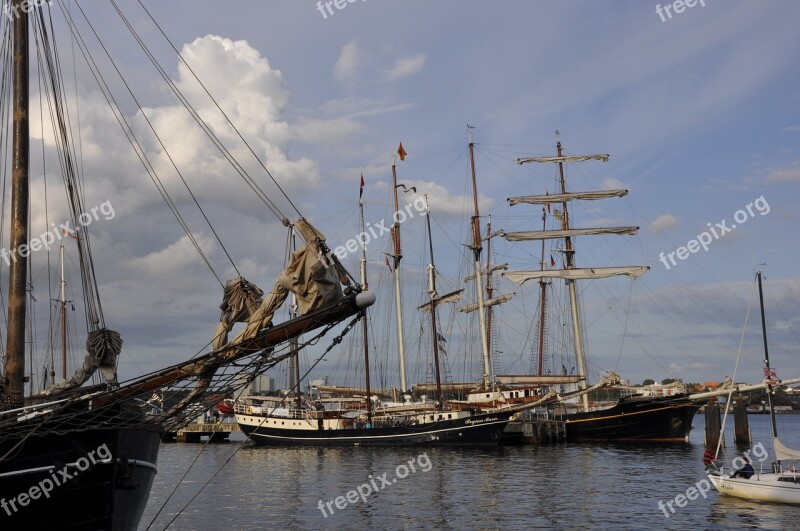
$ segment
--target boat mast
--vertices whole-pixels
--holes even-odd
[[[432,240],[432,236],[430,218],[430,210],[426,193],[425,197],[426,211],[426,220],[429,244],[430,262],[428,267],[429,275],[429,289],[431,321],[431,330],[433,346],[434,364],[434,368],[438,401],[438,409],[442,411],[444,403],[441,384],[440,369],[440,365],[436,311],[437,303],[437,293],[435,281],[436,273]]]
[[[393,257],[397,324],[398,338],[398,350],[400,367],[401,389],[401,395],[405,394],[407,390],[405,355],[402,310],[401,288],[400,281],[400,264],[402,257],[400,238],[399,210],[397,189],[396,156],[392,165],[394,204],[394,222],[392,226],[392,236],[394,247],[394,252]]]
[[[473,239],[473,243],[471,247],[473,251],[474,257],[476,280],[476,286],[479,320],[483,358],[483,372],[481,384],[481,388],[485,390],[490,387],[490,383],[489,374],[490,368],[488,340],[486,322],[482,273],[481,270],[481,253],[482,249],[479,220],[479,213],[475,166],[474,157],[474,145],[472,137],[472,126],[467,125],[468,133],[468,144],[470,156],[470,160],[473,194],[474,214],[471,220]]]
[[[22,406],[24,402],[25,362],[25,340],[27,252],[21,252],[23,247],[28,245],[29,165],[29,105],[28,82],[29,69],[28,48],[28,9],[23,9],[23,4],[28,4],[27,0],[13,0],[13,68],[13,124],[10,246],[15,259],[10,263],[7,338],[5,372],[5,388],[4,407],[9,408]]]
[[[547,283],[544,278],[539,279],[540,293],[540,311],[539,328],[538,351],[538,375],[543,375],[543,370],[544,342],[546,311],[546,293]],[[541,243],[541,256],[540,269],[544,272],[545,266],[545,240],[543,239]],[[546,208],[542,207],[543,232],[546,230]]]
[[[761,313],[762,332],[763,338],[765,361],[765,375],[768,381],[771,379],[772,375],[769,358],[768,349],[767,332],[764,307],[762,283],[762,272],[758,271],[756,274],[758,282]],[[768,406],[769,404],[773,439],[778,438],[777,430],[776,419],[772,401],[772,395],[773,391],[772,386],[768,384],[767,388]]]
[[[296,407],[300,410],[302,403],[300,393],[301,387],[299,361],[299,340],[297,336],[290,340],[290,347],[292,355],[289,359],[289,386],[290,392],[294,392]],[[290,318],[293,319],[299,315],[296,294],[292,293],[290,309]],[[296,241],[294,231],[291,234],[291,247],[293,251],[296,249]]]
[[[64,252],[64,245],[62,244],[59,249],[60,253],[60,270],[61,280],[60,284],[61,328],[61,338],[62,370],[62,379],[67,380],[67,332],[66,327],[67,323],[66,314],[66,286],[65,275]]]
[[[569,291],[576,357],[579,380],[578,387],[582,390],[587,388],[585,361],[579,316],[576,284],[574,279],[566,279]],[[566,262],[565,269],[573,269],[575,265],[574,260],[574,251],[572,245],[571,237],[565,236],[565,250]],[[562,202],[563,213],[561,221],[563,230],[569,230],[570,226],[568,211],[568,202]],[[559,160],[558,164],[561,189],[561,194],[567,194],[566,187],[563,161]],[[559,132],[556,130],[557,140],[557,155],[560,159],[563,155]],[[587,394],[581,396],[584,410],[588,411],[589,407]]]
[[[364,311],[361,320],[362,324],[364,352],[365,381],[367,400],[367,415],[369,424],[371,425],[373,412],[371,399],[370,376],[369,347],[367,313]],[[366,246],[365,239],[361,240],[362,246],[362,254],[360,268],[360,278],[362,289],[365,293],[368,289]],[[361,193],[359,199],[361,233],[366,235],[365,228],[365,224],[363,198],[363,176],[362,174],[361,187]]]

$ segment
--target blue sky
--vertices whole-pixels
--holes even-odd
[[[572,214],[576,226],[607,223],[639,225],[639,236],[578,238],[578,265],[649,265],[653,270],[633,284],[622,278],[582,290],[592,372],[611,369],[634,382],[678,376],[687,381],[719,380],[732,372],[756,268],[765,270],[771,348],[781,377],[799,376],[800,283],[796,232],[800,221],[795,205],[800,197],[800,59],[797,54],[800,5],[793,1],[749,2],[709,0],[662,22],[652,1],[356,1],[324,19],[315,2],[177,0],[170,2],[144,2],[298,205],[302,213],[324,231],[333,247],[356,235],[359,174],[366,178],[367,220],[375,223],[388,216],[392,155],[401,140],[410,156],[398,167],[399,179],[430,195],[441,285],[456,288],[467,264],[463,255],[468,217],[466,123],[475,125],[476,163],[482,210],[499,229],[538,229],[540,211],[530,206],[508,207],[506,197],[554,191],[554,168],[515,165],[517,156],[553,155],[557,128],[567,153],[610,153],[610,162],[568,167],[571,189],[628,188],[629,197],[579,205]],[[191,248],[117,130],[78,58],[78,82],[85,119],[82,133],[88,205],[112,200],[119,215],[92,228],[107,319],[127,340],[121,373],[130,376],[185,357],[205,345],[216,323],[222,290]],[[285,233],[198,134],[110,8],[88,4],[84,7],[175,157],[243,274],[266,290],[282,265]],[[136,2],[122,8],[163,65],[237,154],[246,155]],[[404,225],[407,322],[417,381],[426,378],[415,307],[422,299],[425,262],[421,216]],[[517,300],[500,311],[503,372],[525,371],[530,357],[527,332],[536,289],[502,283],[501,291],[518,290]],[[371,283],[382,291],[372,326],[383,362],[391,368],[393,338],[387,314],[392,299],[383,256],[389,241],[369,247]],[[658,260],[725,218],[730,226],[735,213],[762,196],[769,213],[757,212],[726,235],[668,270]],[[190,203],[153,140],[147,146],[221,276],[235,274]],[[472,357],[475,324],[442,310],[450,345]],[[525,269],[538,263],[538,246],[497,242],[495,259]],[[740,380],[759,380],[761,354],[753,316]],[[315,375],[342,379],[349,362],[345,352],[323,363]],[[451,353],[455,379],[474,375],[475,366]],[[120,100],[130,117],[138,113],[128,96]],[[274,193],[251,161],[245,164]]]

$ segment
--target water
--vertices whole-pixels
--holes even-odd
[[[699,529],[795,529],[800,518],[800,507],[751,502],[720,496],[713,490],[680,508],[667,519],[658,505],[659,499],[666,503],[703,479],[703,416],[697,415],[689,446],[571,445],[507,447],[494,449],[344,448],[271,448],[246,446],[237,451],[240,442],[208,445],[151,528],[162,529],[216,472],[220,472],[169,528],[188,530],[222,529],[239,530],[264,529],[528,529],[532,528]],[[202,448],[202,444],[162,444],[158,475],[140,529],[145,529]],[[778,416],[780,437],[791,446],[800,448],[800,415]],[[750,415],[754,444],[760,441],[770,450],[767,415]],[[338,501],[345,509],[336,508],[335,499],[369,482],[370,473],[379,492],[368,495],[365,502],[351,494],[352,504],[345,497]],[[733,448],[729,448],[729,458],[740,454]],[[321,499],[327,518],[317,506]],[[408,461],[415,458],[413,472]],[[333,514],[324,505],[330,501]]]

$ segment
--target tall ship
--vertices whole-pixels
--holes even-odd
[[[139,142],[140,129],[134,128],[118,104],[72,17],[77,14],[60,4],[14,0],[0,20],[3,35],[0,114],[3,121],[3,183],[10,183],[10,208],[3,202],[2,238],[10,226],[8,246],[12,258],[0,272],[9,289],[2,294],[6,311],[5,342],[0,397],[0,529],[133,530],[139,525],[157,470],[161,432],[175,430],[198,417],[220,400],[306,345],[291,342],[302,335],[315,342],[346,320],[352,321],[339,335],[351,330],[361,312],[375,301],[373,294],[364,292],[334,256],[324,264],[320,258],[330,254],[323,235],[295,209],[292,223],[255,182],[253,190],[291,233],[304,240],[266,298],[258,287],[240,276],[224,284],[221,320],[212,333],[212,347],[136,378],[119,382],[117,367],[122,348],[122,335],[108,327],[100,296],[101,273],[94,268],[90,232],[84,217],[91,213],[84,194],[101,176],[83,178],[75,110],[61,74],[67,63],[58,56],[53,19],[62,16],[98,85],[143,166],[143,174],[160,183],[153,157]],[[36,238],[31,213],[47,209],[48,197],[31,191],[31,117],[36,107],[42,110],[42,133],[50,133],[59,161],[47,170],[62,179],[72,236],[77,250],[82,300],[73,302],[85,309],[86,353],[83,363],[68,377],[65,355],[61,378],[57,381],[53,364],[44,372],[26,361],[33,316],[28,309],[33,303],[30,251],[42,251],[46,235]],[[297,314],[285,322],[273,322],[273,318],[290,293],[295,295]],[[29,76],[34,65],[38,66],[41,101],[31,102]],[[158,188],[189,238],[195,240],[165,188]],[[67,329],[62,273],[62,290],[59,299],[62,345],[65,349]],[[227,338],[238,322],[244,326],[232,339]],[[161,69],[165,81],[179,94],[178,88]],[[218,141],[214,131],[206,126],[205,133]],[[215,144],[229,155],[222,143]],[[186,101],[188,111],[197,113]]]
[[[248,396],[238,401],[235,407],[236,419],[243,432],[249,435],[256,444],[270,445],[361,446],[397,446],[401,445],[440,446],[498,446],[509,419],[525,408],[509,405],[487,411],[471,408],[452,407],[443,394],[437,323],[437,305],[459,299],[462,290],[440,295],[436,287],[436,271],[430,225],[430,210],[425,197],[426,218],[429,247],[428,302],[418,308],[429,315],[433,333],[432,364],[435,376],[435,401],[422,403],[412,401],[407,384],[400,265],[403,256],[400,234],[398,189],[408,189],[397,181],[396,157],[392,166],[392,176],[395,222],[391,228],[395,305],[400,401],[382,401],[372,390],[370,374],[370,347],[366,311],[361,318],[365,386],[342,395],[312,402],[301,398],[299,364],[296,360],[290,369],[292,396],[276,397]],[[361,286],[368,291],[366,245],[362,242],[361,269]],[[361,234],[365,234],[363,200],[363,175],[359,196]],[[401,143],[396,154],[403,160],[406,154]]]
[[[494,393],[486,392],[487,386],[469,393],[462,405],[487,409],[502,405],[537,404],[548,394],[557,393],[559,406],[549,411],[565,422],[567,441],[599,441],[687,442],[694,416],[704,401],[690,399],[688,392],[675,392],[661,397],[634,393],[620,398],[613,404],[589,403],[595,389],[620,386],[622,379],[611,371],[593,386],[589,385],[578,283],[624,275],[634,280],[649,271],[648,266],[578,267],[576,259],[575,238],[579,236],[614,235],[635,235],[639,227],[627,226],[574,228],[570,218],[570,204],[574,201],[593,201],[626,196],[628,190],[569,191],[566,184],[565,165],[593,161],[608,162],[609,154],[564,155],[559,135],[557,131],[556,156],[518,158],[517,164],[554,164],[557,168],[558,192],[553,194],[520,196],[508,198],[509,205],[536,205],[542,208],[542,230],[512,232],[488,228],[483,240],[490,243],[493,238],[501,237],[510,242],[541,242],[538,268],[524,271],[508,271],[508,264],[495,265],[489,262],[471,278],[478,280],[487,276],[486,285],[490,287],[492,274],[498,271],[503,278],[520,285],[538,280],[537,318],[531,323],[529,340],[535,350],[530,372],[525,374],[493,374]],[[560,322],[568,338],[561,346],[572,344],[574,364],[564,361],[558,371],[548,367],[549,314],[551,306],[557,306],[566,314]],[[495,297],[489,289],[487,303],[479,304],[484,315],[481,319],[482,347],[488,357],[489,351],[486,328],[492,327],[492,306],[511,300],[515,293]],[[554,282],[564,282],[564,299],[555,304],[552,298]],[[548,257],[545,241],[557,242]],[[563,395],[570,388],[570,396],[579,398],[564,399]],[[554,219],[556,227],[548,227],[548,219]],[[554,255],[561,256],[559,268]],[[470,153],[474,145],[470,137]],[[470,159],[474,173],[474,158]]]

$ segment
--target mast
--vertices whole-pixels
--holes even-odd
[[[543,371],[544,341],[546,318],[546,292],[547,283],[544,278],[539,279],[540,293],[540,311],[539,328],[538,351],[538,375],[542,375]],[[545,266],[545,240],[541,241],[541,256],[540,269],[544,272]],[[546,208],[542,207],[543,232],[546,230]]]
[[[62,244],[59,249],[60,253],[60,289],[61,323],[61,327],[62,379],[67,380],[67,332],[66,327],[67,323],[66,314],[66,286],[65,275],[64,252],[64,245]]]
[[[474,157],[474,145],[471,132],[472,126],[467,125],[468,133],[468,144],[470,156],[470,162],[473,194],[474,214],[471,220],[473,239],[473,245],[471,246],[474,255],[477,299],[483,358],[483,372],[481,384],[482,389],[488,389],[490,385],[490,381],[489,377],[490,371],[489,351],[485,311],[482,274],[481,269],[481,254],[482,248],[479,221],[479,213],[475,166]]]
[[[567,279],[570,301],[576,357],[579,380],[578,388],[582,390],[587,388],[585,360],[579,316],[576,284],[574,279]],[[566,264],[565,269],[573,269],[575,265],[574,260],[574,252],[570,236],[565,236],[565,250]],[[562,205],[563,209],[562,220],[562,230],[570,230],[568,207],[568,202],[564,201]],[[561,190],[561,194],[567,194],[566,188],[563,161],[559,160],[558,164]],[[563,157],[559,131],[556,131],[557,139],[557,154],[559,158]],[[587,393],[581,396],[584,411],[588,411],[589,406]]]
[[[438,409],[442,411],[444,403],[441,384],[439,351],[438,342],[437,317],[436,319],[437,293],[435,281],[436,273],[432,240],[432,236],[430,218],[430,210],[426,193],[425,197],[426,211],[427,211],[426,220],[429,244],[430,262],[428,269],[429,271],[429,288],[431,323],[431,329],[433,348],[436,389],[438,400]]]
[[[301,387],[299,361],[299,340],[297,336],[290,340],[290,347],[292,355],[289,359],[289,386],[290,392],[294,392],[295,396],[295,402],[298,409],[300,409],[302,405],[300,393]],[[296,294],[292,293],[290,309],[290,318],[293,319],[299,315]],[[292,250],[296,249],[296,241],[294,231],[291,235]]]
[[[22,252],[22,247],[28,245],[29,163],[29,105],[28,82],[29,69],[28,50],[28,10],[22,7],[28,4],[27,0],[13,0],[13,65],[13,122],[11,212],[10,241],[12,255],[15,259],[10,263],[7,338],[5,373],[5,389],[4,406],[10,408],[22,406],[24,401],[26,294],[27,252]]]
[[[762,331],[764,348],[765,362],[765,375],[768,381],[771,379],[772,375],[769,358],[768,349],[767,331],[765,317],[762,283],[762,272],[758,271],[756,274],[758,282],[761,315]],[[772,432],[773,439],[778,438],[777,431],[776,419],[772,401],[772,386],[768,384],[767,389],[768,405],[769,403]]]
[[[369,347],[368,330],[367,313],[364,311],[361,319],[363,335],[365,378],[365,383],[367,398],[367,411],[368,423],[372,425],[372,416],[373,412],[371,399],[370,376]],[[366,247],[365,240],[362,240],[362,254],[360,268],[360,277],[362,288],[364,292],[368,291]],[[363,200],[363,189],[364,183],[362,174],[361,181],[361,193],[359,199],[361,233],[365,233],[365,224]]]
[[[398,335],[398,349],[400,369],[401,387],[401,395],[406,393],[407,389],[406,370],[404,342],[401,292],[400,277],[400,264],[402,256],[400,237],[400,227],[398,209],[399,209],[397,188],[396,157],[392,165],[393,186],[394,200],[394,222],[392,228],[392,235],[394,247],[394,252],[393,256],[396,309],[396,315]]]

